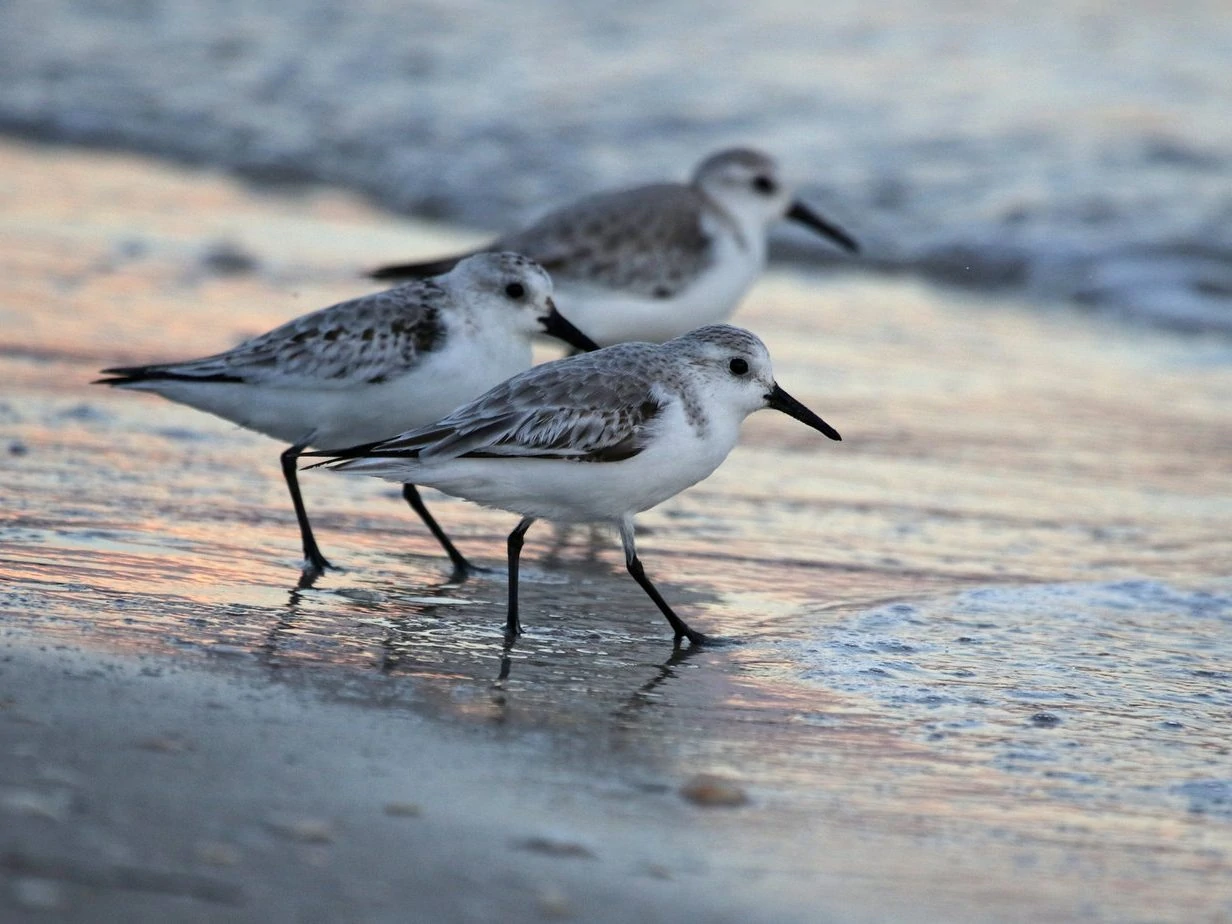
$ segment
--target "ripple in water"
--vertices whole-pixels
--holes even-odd
[[[1103,584],[1068,584],[986,588],[919,603],[897,603],[858,613],[824,627],[796,651],[806,682],[870,700],[908,725],[911,734],[945,752],[975,751],[967,756],[1046,788],[1051,796],[1232,816],[1232,778],[1227,720],[1232,704],[1232,595],[1225,583],[1203,590],[1188,590],[1146,580]]]

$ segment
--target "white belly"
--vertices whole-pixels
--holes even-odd
[[[709,476],[727,456],[738,437],[739,421],[712,420],[705,437],[698,437],[677,408],[664,422],[663,434],[639,455],[617,462],[588,462],[503,458],[463,458],[424,463],[414,459],[364,459],[349,463],[343,470],[434,487],[453,496],[527,516],[566,522],[610,521],[651,508]]]
[[[317,448],[338,449],[389,438],[410,429],[432,423],[506,379],[530,367],[532,354],[528,343],[519,338],[492,349],[478,351],[448,350],[424,355],[422,363],[408,374],[377,384],[358,382],[348,386],[329,382],[327,387],[315,387],[310,383],[232,383],[155,380],[135,383],[126,388],[156,392],[171,400],[202,410],[286,443],[296,443],[312,435],[310,444]]]
[[[601,346],[631,341],[663,342],[699,327],[728,320],[748,290],[761,274],[765,264],[764,246],[741,249],[733,239],[718,248],[716,261],[689,285],[669,299],[650,299],[565,278],[556,280],[556,302],[561,313]]]

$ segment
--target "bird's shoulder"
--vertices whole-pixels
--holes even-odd
[[[499,245],[531,256],[558,279],[636,291],[649,297],[669,297],[688,279],[711,262],[713,249],[711,225],[703,219],[709,204],[693,187],[681,184],[655,184],[590,197],[552,212],[525,230],[502,238]]]

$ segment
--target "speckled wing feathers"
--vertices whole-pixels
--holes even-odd
[[[707,201],[692,187],[675,184],[661,184],[591,197],[554,212],[527,229],[502,238],[492,247],[524,253],[537,261],[556,278],[624,290],[650,298],[670,298],[686,286],[713,262],[712,243],[701,222]]]
[[[545,364],[499,386],[435,424],[357,452],[364,457],[411,456],[425,461],[487,456],[614,461],[638,454],[648,442],[653,425],[669,396],[656,390],[649,368],[649,352],[658,348],[647,344],[626,344],[596,353]]]
[[[294,387],[309,383],[314,387],[353,385],[356,381],[377,382],[394,377],[411,368],[423,354],[441,347],[445,336],[439,310],[451,296],[431,280],[420,280],[397,288],[358,298],[313,312],[219,354],[187,363],[109,369],[104,372],[129,380],[165,378],[242,382]]]

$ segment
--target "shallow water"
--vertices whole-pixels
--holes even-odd
[[[689,622],[734,644],[674,654],[666,624],[622,568],[615,538],[576,536],[554,554],[550,528],[529,533],[523,594],[525,638],[503,652],[503,539],[514,517],[426,494],[463,549],[496,572],[455,586],[435,545],[388,485],[313,471],[302,482],[324,551],[346,569],[297,590],[297,537],[272,442],[168,402],[88,385],[103,365],[203,354],[291,316],[362,290],[353,274],[373,245],[408,234],[337,194],[256,198],[218,178],[47,149],[1,148],[0,175],[24,179],[7,187],[0,297],[4,519],[0,522],[1,606],[12,644],[61,645],[251,673],[327,698],[428,715],[445,726],[542,752],[541,773],[581,800],[625,793],[634,819],[699,770],[738,779],[756,808],[690,829],[703,843],[746,844],[742,876],[780,884],[786,905],[802,909],[818,895],[889,896],[935,919],[1217,920],[1232,913],[1231,663],[1232,447],[1232,356],[1225,342],[1129,331],[1011,303],[968,304],[915,284],[777,274],[761,284],[737,317],[768,340],[780,382],[845,433],[840,445],[768,412],[749,420],[742,444],[714,477],[640,519],[646,569]],[[224,245],[247,256],[253,271],[221,273],[213,256]],[[445,234],[418,229],[425,242],[449,243]]]
[[[1226,113],[1232,109],[1232,13],[1226,0],[1038,2],[1027,11],[1014,4],[928,3],[774,2],[636,3],[598,10],[552,0],[520,4],[514,17],[503,3],[303,2],[256,6],[227,0],[193,3],[11,0],[0,8],[0,128],[21,134],[139,150],[230,168],[261,179],[317,179],[363,191],[384,207],[501,230],[578,195],[612,186],[682,176],[706,153],[728,143],[755,143],[779,154],[811,199],[865,243],[866,267],[900,269],[1049,302],[1071,298],[1087,308],[1187,327],[1232,329],[1232,131]],[[836,259],[833,252],[793,233],[782,238],[814,263]],[[366,262],[414,255],[393,242]]]

